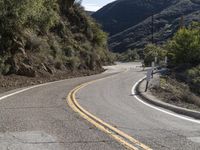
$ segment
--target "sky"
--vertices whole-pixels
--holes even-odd
[[[107,4],[116,0],[83,0],[82,2],[82,6],[84,6],[86,10],[91,11],[96,11]]]

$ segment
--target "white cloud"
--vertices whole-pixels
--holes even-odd
[[[96,11],[101,8],[101,7],[95,4],[86,4],[84,5],[83,5],[87,11]]]

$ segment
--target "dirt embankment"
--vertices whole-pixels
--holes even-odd
[[[161,100],[167,103],[181,107],[195,110],[200,111],[200,96],[196,94],[193,93],[187,85],[183,83],[178,81],[175,79],[168,76],[160,76],[160,77],[153,80],[160,80],[159,85],[153,86],[152,86],[150,90],[154,96],[158,97]]]
[[[14,74],[6,76],[0,76],[0,93],[2,93],[11,90],[23,87],[25,87],[40,84],[48,82],[60,80],[65,79],[73,78],[77,77],[86,76],[97,74],[102,72],[105,70],[101,69],[103,70],[90,71],[92,70],[86,70],[68,71],[58,71],[52,75],[48,74],[40,76],[33,77],[29,77],[17,75]]]

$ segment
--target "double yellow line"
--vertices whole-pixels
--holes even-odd
[[[76,112],[78,113],[84,118],[99,129],[109,135],[121,144],[125,146],[128,150],[152,150],[152,149],[135,139],[127,134],[112,126],[100,119],[90,113],[81,106],[80,105],[77,101],[75,96],[78,91],[83,88],[89,85],[103,79],[98,79],[98,80],[91,81],[78,86],[71,91],[68,95],[68,98],[67,96],[69,106]],[[105,77],[107,78],[109,77]]]

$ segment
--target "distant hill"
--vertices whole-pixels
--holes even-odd
[[[87,11],[85,12],[89,15],[91,15],[95,12],[93,11]]]
[[[97,21],[103,25],[103,29],[110,34],[109,45],[111,49],[115,52],[122,52],[130,48],[141,48],[151,40],[151,35],[152,21],[151,17],[154,13],[154,17],[155,43],[161,43],[165,41],[172,36],[175,31],[179,28],[180,20],[181,17],[184,16],[184,24],[187,25],[193,21],[200,21],[200,0],[118,0],[109,4],[98,11],[92,15]]]

